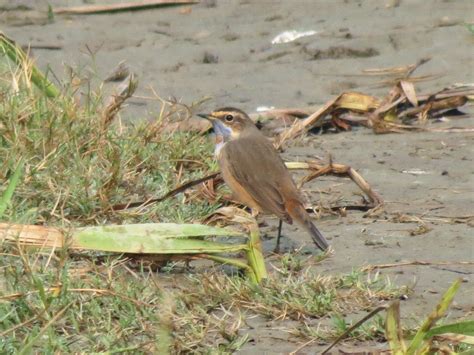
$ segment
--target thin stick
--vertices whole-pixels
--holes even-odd
[[[147,206],[154,203],[160,202],[188,189],[189,188],[216,177],[220,174],[218,171],[217,173],[213,173],[204,177],[186,183],[181,185],[175,189],[170,191],[163,196],[158,198],[152,198],[145,201],[135,202],[131,202],[124,204],[119,204],[112,206],[112,210],[115,211],[123,210],[131,208]]]
[[[28,48],[34,49],[53,50],[60,50],[64,47],[62,45],[48,44],[32,44],[28,46],[30,47]]]
[[[90,5],[74,7],[67,7],[57,8],[52,11],[56,14],[75,14],[80,15],[91,14],[95,14],[107,12],[115,12],[124,11],[137,10],[161,6],[181,5],[186,4],[194,4],[199,2],[195,0],[141,0],[143,1],[122,3],[106,5]]]
[[[33,317],[6,330],[1,333],[0,334],[0,338],[2,338],[7,335],[7,334],[12,332],[19,328],[20,328],[36,320],[37,318],[37,316],[35,316]]]
[[[326,354],[330,350],[349,334],[355,329],[377,314],[381,311],[386,309],[389,307],[386,305],[382,305],[384,306],[380,306],[373,310],[368,314],[349,328],[342,334],[329,346],[320,354],[322,355]]]
[[[375,192],[362,176],[349,166],[334,163],[324,166],[314,162],[301,163],[299,162],[287,162],[286,165],[288,169],[310,169],[315,170],[313,173],[305,177],[302,182],[304,183],[310,181],[319,176],[327,174],[340,175],[346,175],[365,193],[374,207],[382,205],[383,201],[382,197],[376,192]]]
[[[405,266],[415,266],[446,265],[474,265],[474,262],[466,261],[439,262],[416,261],[408,261],[410,262],[393,263],[373,265],[369,265],[361,269],[362,272],[371,271],[377,269],[396,267]]]
[[[409,78],[414,71],[424,64],[430,61],[431,59],[431,57],[425,57],[427,58],[422,58],[418,60],[416,64],[412,67],[411,67],[405,77],[405,78]]]
[[[286,140],[291,139],[299,135],[304,133],[313,126],[320,120],[332,109],[334,105],[339,99],[343,95],[340,95],[329,101],[315,112],[305,119],[301,120],[297,120],[294,124],[280,134],[276,139],[274,145],[278,150]]]
[[[468,100],[467,96],[455,96],[451,97],[432,102],[429,111],[432,113],[438,111],[451,109],[459,107],[464,105]],[[399,113],[398,116],[400,118],[407,116],[412,116],[418,114],[426,109],[426,105],[420,105],[422,106],[413,107]]]
[[[293,351],[288,354],[290,355],[296,355],[300,350],[313,343],[318,339],[314,338],[312,339],[311,339],[305,343],[304,343]]]

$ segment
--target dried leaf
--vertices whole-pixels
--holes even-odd
[[[336,107],[361,112],[368,112],[377,109],[380,105],[380,100],[372,96],[360,93],[354,92],[348,92],[342,94],[336,102],[335,105]]]
[[[416,107],[418,106],[418,101],[415,90],[414,84],[410,81],[402,80],[401,82],[400,80],[400,85],[405,95],[411,104]]]
[[[309,130],[321,119],[333,110],[336,103],[342,95],[340,95],[335,98],[329,101],[315,112],[305,119],[296,121],[293,125],[281,133],[275,140],[274,145],[277,149],[287,140],[295,137]]]

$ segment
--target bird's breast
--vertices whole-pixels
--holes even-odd
[[[217,159],[219,160],[221,153],[222,149],[224,146],[226,142],[224,141],[224,137],[221,135],[216,135],[215,148],[214,154]]]
[[[214,154],[217,159],[221,159],[220,158],[221,153],[223,146],[224,148],[225,142],[221,141],[223,142],[220,142],[216,143],[215,148]]]

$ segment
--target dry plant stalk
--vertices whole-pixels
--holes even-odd
[[[301,162],[289,162],[285,165],[290,169],[308,169],[314,171],[302,180],[302,184],[312,180],[322,175],[330,174],[331,175],[340,176],[340,175],[349,177],[365,194],[368,198],[371,204],[367,207],[372,208],[383,206],[383,198],[375,191],[371,187],[359,173],[349,166],[340,164],[332,163],[332,162],[327,165],[322,165],[315,162],[299,163]]]
[[[205,182],[211,179],[217,178],[221,173],[213,173],[207,176],[194,180],[190,181],[181,185],[165,194],[164,196],[156,198],[151,198],[145,201],[131,202],[123,204],[118,204],[111,207],[112,211],[118,211],[138,207],[144,207],[149,205],[155,203],[161,202],[176,195],[177,194],[185,191],[190,188],[194,186]]]
[[[331,100],[315,112],[305,119],[301,120],[295,121],[293,125],[281,133],[275,140],[274,145],[277,150],[282,146],[285,141],[294,138],[299,135],[304,133],[310,129],[321,119],[332,110],[333,106],[338,100],[341,96],[341,95]]]
[[[365,74],[370,75],[378,75],[376,76],[384,75],[382,76],[389,75],[393,75],[399,77],[400,79],[409,77],[417,68],[431,60],[431,57],[421,58],[417,63],[404,66],[399,66],[387,68],[368,69],[361,71]]]
[[[422,112],[427,111],[435,112],[445,110],[451,109],[462,106],[467,103],[468,100],[466,96],[453,96],[435,101],[425,104],[426,107],[419,107],[421,106],[411,108],[401,112],[398,116],[399,118],[403,118],[403,117],[415,115]]]
[[[160,6],[181,5],[186,4],[186,5],[198,3],[198,1],[194,0],[141,0],[143,1],[130,2],[106,5],[89,5],[73,7],[62,7],[54,9],[53,12],[56,14],[74,14],[78,15],[93,14],[108,12],[129,11],[155,7]]]
[[[0,234],[1,240],[6,241],[15,242],[20,246],[26,245],[34,247],[45,248],[62,248],[65,244],[66,239],[63,232],[57,228],[51,227],[31,225],[24,225],[4,223],[0,223]],[[74,244],[69,246],[74,249]]]
[[[474,265],[474,262],[468,261],[461,261],[441,262],[416,261],[411,261],[396,263],[383,264],[369,265],[360,270],[364,272],[372,271],[378,269],[397,267],[406,266],[429,266],[434,265],[438,266],[449,265]]]
[[[102,118],[103,128],[106,129],[112,122],[126,100],[132,97],[138,86],[138,81],[133,73],[131,73],[117,88],[117,93],[111,96],[108,101],[105,108],[102,113]]]
[[[404,66],[395,67],[378,69],[373,69],[363,70],[364,74],[368,75],[391,76],[391,78],[387,80],[379,81],[377,86],[390,86],[397,85],[399,82],[410,78],[410,82],[415,82],[432,79],[436,77],[436,75],[427,75],[415,77],[411,76],[419,67],[431,60],[431,57],[426,58],[421,58],[417,63]]]

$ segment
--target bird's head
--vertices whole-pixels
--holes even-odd
[[[216,135],[221,136],[225,142],[231,140],[237,139],[243,135],[250,133],[257,129],[253,122],[246,113],[236,108],[227,107],[218,109],[209,114],[198,114],[198,116],[208,119],[212,124]]]

